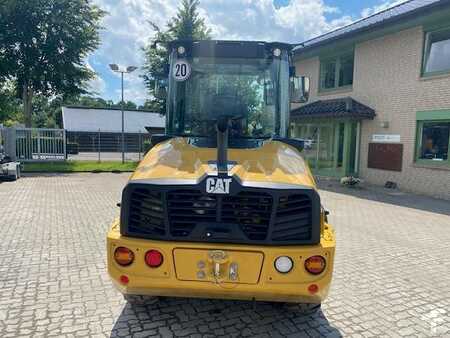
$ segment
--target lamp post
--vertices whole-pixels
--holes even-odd
[[[112,71],[121,74],[121,139],[122,159],[122,163],[126,162],[125,161],[125,135],[124,137],[125,132],[124,123],[125,125],[124,116],[124,74],[128,74],[131,73],[137,69],[139,68],[134,66],[129,66],[125,69],[121,68],[116,64],[110,64],[109,66]]]

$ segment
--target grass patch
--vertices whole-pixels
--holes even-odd
[[[135,170],[137,166],[138,162],[127,162],[123,164],[120,162],[108,162],[86,161],[58,161],[54,162],[44,162],[24,163],[24,172],[38,172],[59,173],[82,172],[131,172]]]

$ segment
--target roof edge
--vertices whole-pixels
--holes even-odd
[[[417,13],[428,14],[440,8],[450,6],[450,0],[444,0],[421,7],[415,9],[405,13],[397,15],[387,19],[353,30],[320,41],[307,46],[303,45],[307,43],[344,29],[380,14],[408,3],[413,0],[410,0],[371,15],[356,21],[350,24],[336,29],[321,35],[315,37],[298,44],[293,51],[294,55],[299,55],[327,45],[336,41],[354,37],[360,35],[393,25],[402,21],[417,18]]]
[[[103,110],[116,111],[120,111],[123,109],[121,108],[101,107],[91,107],[79,105],[64,105],[63,108],[79,109],[94,110]],[[142,109],[130,109],[124,108],[124,111],[138,112],[145,113],[151,113],[160,115],[164,116],[158,112]]]

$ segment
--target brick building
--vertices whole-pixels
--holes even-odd
[[[397,183],[401,189],[450,199],[450,40],[450,0],[412,0],[337,30],[305,42],[295,50],[297,73],[309,76],[311,80],[311,96],[308,104],[293,108],[291,115],[291,135],[307,140],[305,155],[316,174],[339,177],[355,173],[370,183],[381,184],[390,181]]]

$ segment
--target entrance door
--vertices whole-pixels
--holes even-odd
[[[348,168],[348,174],[353,175],[355,175],[358,171],[358,166],[359,144],[359,122],[351,122],[350,131],[349,159]]]
[[[344,148],[345,128],[345,123],[343,122],[337,122],[336,125],[337,136],[335,140],[335,147],[337,155],[336,168],[340,169],[342,172],[344,165]]]
[[[337,139],[336,133],[340,133],[339,132],[334,123],[330,123],[326,123],[318,125],[319,131],[319,138],[317,150],[317,155],[318,159],[316,169],[319,172],[323,175],[330,176],[338,176],[341,175],[337,172],[336,161],[337,156],[335,147],[336,137]]]
[[[314,173],[318,175],[333,177],[341,177],[352,174],[356,174],[358,170],[357,166],[358,162],[359,142],[359,121],[313,121],[304,123],[300,122],[294,129],[295,137],[305,140],[305,148],[303,154]]]
[[[317,161],[317,149],[319,134],[319,126],[312,124],[303,124],[296,127],[296,132],[294,137],[302,139],[304,142],[304,149],[302,153],[303,157],[308,163],[311,169],[315,169]]]

